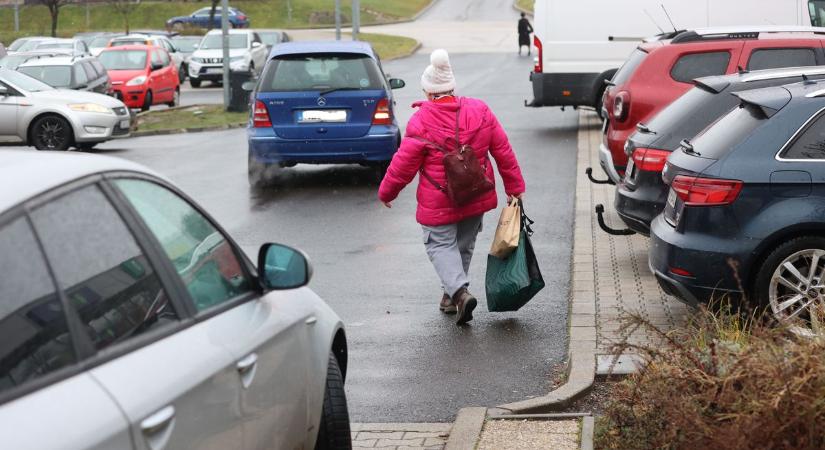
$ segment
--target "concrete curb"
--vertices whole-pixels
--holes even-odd
[[[486,419],[487,409],[483,407],[469,407],[460,409],[452,427],[445,450],[470,450],[475,449],[479,439]]]
[[[580,450],[593,450],[594,446],[594,441],[593,443],[594,436],[595,418],[592,416],[587,416],[582,419],[581,437],[580,444]]]
[[[589,160],[590,145],[588,131],[581,128],[585,121],[580,113],[579,120],[577,169],[574,226],[574,242],[571,278],[569,321],[570,337],[569,336],[567,382],[544,396],[506,404],[496,407],[515,414],[548,412],[564,408],[576,399],[590,391],[595,379],[597,346],[596,327],[596,308],[592,282],[579,280],[576,274],[576,268],[589,265],[592,274],[593,260],[593,248],[578,248],[578,244],[590,238],[592,232],[590,204],[591,188],[589,182],[584,174],[584,170]]]
[[[516,0],[514,0],[512,4],[513,9],[517,11],[522,12],[530,16],[530,17],[534,17],[534,12],[521,7],[517,4]]]
[[[164,135],[191,133],[213,131],[218,131],[232,129],[242,128],[246,126],[246,122],[241,124],[230,124],[211,127],[204,127],[162,130],[158,130],[136,131],[131,133],[129,137],[140,137]]]

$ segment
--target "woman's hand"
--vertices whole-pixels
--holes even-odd
[[[391,202],[382,202],[383,205],[387,208],[392,208]]]
[[[508,195],[508,203],[510,202],[515,198],[523,201],[525,193],[519,193],[521,194],[512,195]]]

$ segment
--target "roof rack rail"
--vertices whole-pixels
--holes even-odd
[[[821,75],[825,75],[825,67],[821,66],[809,66],[807,67],[795,67],[770,69],[754,71],[744,75],[741,80],[744,82],[751,82],[778,79],[782,78],[814,76]]]
[[[766,26],[762,27],[726,27],[698,29],[681,32],[672,39],[671,43],[675,44],[689,42],[721,40],[758,39],[761,33],[808,33],[825,35],[825,28],[821,27],[797,26]]]

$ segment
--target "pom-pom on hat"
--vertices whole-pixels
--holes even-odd
[[[421,78],[421,85],[424,91],[431,94],[436,94],[449,92],[455,90],[455,80],[447,51],[443,49],[435,49],[430,56],[430,64],[424,71]]]

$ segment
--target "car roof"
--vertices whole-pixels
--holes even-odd
[[[374,59],[378,59],[372,47],[369,43],[361,41],[299,41],[283,43],[274,46],[270,54],[269,58],[285,55],[311,53],[355,53],[368,55]]]
[[[130,44],[126,45],[121,45],[104,48],[104,52],[114,51],[133,50],[145,50],[145,51],[157,49],[159,47],[150,46],[142,44]]]
[[[782,86],[768,87],[732,93],[745,103],[760,107],[767,117],[771,117],[781,111],[787,106],[792,104],[799,105],[813,101],[821,105],[825,95],[825,80],[807,80],[800,82],[787,84]]]
[[[117,158],[79,153],[32,151],[31,150],[2,150],[0,154],[0,215],[15,206],[32,198],[78,179],[103,172],[125,171],[151,175],[163,179],[160,175],[138,164]]]

